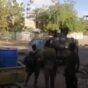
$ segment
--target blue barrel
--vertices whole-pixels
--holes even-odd
[[[15,67],[17,64],[18,54],[17,49],[0,49],[0,67]]]

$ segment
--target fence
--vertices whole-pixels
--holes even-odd
[[[25,41],[31,41],[31,39],[41,36],[42,36],[42,33],[32,32],[15,32],[17,33],[11,32],[1,32],[0,35],[0,39],[11,40],[13,39]]]

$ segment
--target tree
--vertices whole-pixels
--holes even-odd
[[[24,23],[23,10],[23,4],[22,3],[20,4],[15,0],[11,0],[13,1],[9,1],[7,5],[8,9],[8,14],[7,12],[8,16],[8,25],[9,23],[8,27],[8,31],[12,32],[14,34],[13,37],[15,40],[16,38],[16,34],[18,31],[22,31],[23,27],[24,27]]]
[[[74,4],[75,4],[73,0],[64,0],[64,3],[62,4],[57,4],[53,5],[46,9],[47,8],[43,9],[39,9],[38,8],[36,17],[38,21],[39,21],[41,25],[43,30],[52,30],[56,29],[59,30],[59,26],[61,25],[64,26],[68,26],[71,32],[72,31],[82,31],[83,29],[82,21],[78,18],[76,8],[75,10]],[[46,24],[42,21],[44,20],[46,23]]]
[[[58,27],[58,25],[54,23],[49,22],[46,27],[47,31],[50,30],[56,30]]]
[[[82,21],[83,28],[84,30],[83,31],[85,35],[88,35],[88,20],[81,19]]]
[[[35,19],[35,20],[37,24],[36,26],[42,30],[44,31],[46,26],[48,22],[49,14],[48,15],[48,10],[44,9],[37,9],[34,11],[36,16]]]
[[[22,12],[23,8],[22,4],[18,5],[20,4],[15,0],[0,0],[0,31],[12,31],[14,27],[15,30],[17,27],[17,31],[22,30],[22,28],[24,24],[23,11]],[[14,16],[15,19],[13,19]]]
[[[7,16],[7,12],[8,10],[6,4],[6,0],[0,0],[0,31],[3,31],[8,28]]]
[[[8,5],[8,13],[9,21],[8,19],[9,23],[9,30],[11,31],[21,31],[24,25],[24,21],[23,12],[22,13],[23,9],[23,6],[22,2],[19,6],[19,4],[16,0],[12,0],[14,1],[9,5],[8,3],[9,7]],[[12,30],[12,28],[13,28],[13,29]],[[15,29],[16,30],[14,30],[14,29]]]
[[[77,19],[76,9],[75,11],[73,2],[71,2],[68,0],[66,1],[65,2],[65,3],[61,5],[60,6],[60,12],[59,21],[62,22],[62,25],[66,24],[70,29],[70,30],[74,30],[75,28],[75,23]]]

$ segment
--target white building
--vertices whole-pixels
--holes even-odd
[[[34,20],[29,19],[25,18],[25,27],[28,28],[35,29],[36,28],[36,24]]]

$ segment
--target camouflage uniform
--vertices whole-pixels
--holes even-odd
[[[64,60],[68,52],[68,48],[67,50],[68,44],[68,38],[63,35],[58,36],[60,37],[55,37],[53,40],[53,45],[56,51],[57,61],[57,65],[60,65],[64,64]]]
[[[79,58],[78,54],[74,51],[75,47],[72,49],[70,49],[70,52],[67,58],[66,59],[65,65],[66,63],[65,68],[65,78],[66,84],[66,88],[77,88],[77,81],[76,72],[78,71],[79,67]],[[71,44],[72,44],[72,43],[71,42]],[[71,45],[71,47],[72,47],[72,46]]]
[[[57,64],[64,64],[64,60],[67,55],[69,54],[69,50],[68,47],[70,43],[74,43],[76,45],[75,50],[75,51],[78,55],[78,43],[76,39],[72,38],[68,38],[67,36],[69,29],[68,27],[64,27],[62,28],[61,29],[61,33],[58,34],[60,35],[56,35],[56,31],[55,33],[56,37],[55,35],[52,40],[53,40],[53,47],[55,48],[57,56]]]
[[[26,86],[29,80],[30,76],[34,73],[35,75],[34,88],[37,87],[37,80],[39,76],[40,70],[40,64],[39,57],[40,59],[38,52],[39,52],[36,48],[36,50],[30,52],[29,54],[29,56],[28,54],[25,58],[26,64],[25,63],[26,67],[27,76],[25,82],[25,86]],[[30,55],[30,53],[31,53],[33,54]],[[28,59],[28,60],[27,61],[27,59]]]
[[[49,81],[50,83],[50,88],[54,88],[54,81],[55,83],[54,79],[55,81],[56,71],[56,53],[54,49],[49,47],[45,47],[43,53],[44,64],[44,68],[45,82],[45,87],[48,88],[49,88]]]

